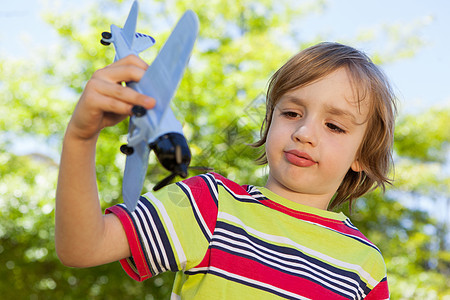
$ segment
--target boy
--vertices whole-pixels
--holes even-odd
[[[141,197],[135,212],[131,213],[122,205],[111,207],[103,217],[100,210],[95,175],[95,152],[96,140],[101,129],[115,124],[129,115],[133,104],[151,109],[156,101],[117,84],[122,81],[139,81],[147,66],[138,57],[130,56],[96,72],[88,83],[69,124],[64,140],[56,200],[56,247],[61,261],[68,266],[87,267],[119,260],[128,274],[136,280],[143,280],[167,270],[178,271],[172,294],[172,299],[389,299],[384,261],[379,250],[356,229],[345,215],[326,210],[347,201],[351,201],[367,192],[374,185],[383,187],[389,181],[386,175],[390,165],[395,110],[393,93],[385,77],[366,55],[350,47],[335,43],[322,43],[302,51],[291,59],[272,76],[267,93],[267,108],[261,139],[254,146],[266,146],[260,161],[269,165],[269,176],[265,187],[237,184],[215,173],[196,176]]]

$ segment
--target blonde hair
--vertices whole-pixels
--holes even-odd
[[[367,55],[351,47],[337,43],[326,42],[315,45],[300,52],[283,65],[270,79],[266,97],[266,114],[261,129],[261,139],[251,146],[260,147],[266,143],[268,131],[271,124],[273,110],[282,95],[291,90],[305,86],[341,68],[346,68],[350,76],[358,103],[366,99],[370,100],[366,133],[357,152],[357,159],[362,169],[362,172],[356,172],[351,169],[346,174],[328,208],[331,209],[347,201],[350,201],[350,209],[353,200],[363,195],[370,190],[380,187],[384,190],[386,184],[391,184],[391,180],[388,175],[392,161],[392,151],[396,110],[395,97],[390,84],[384,74],[371,60]],[[267,164],[267,159],[265,150],[258,159],[259,164]]]

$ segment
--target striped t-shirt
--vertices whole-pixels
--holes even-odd
[[[241,186],[215,173],[193,177],[160,190],[142,196],[135,211],[131,214],[123,204],[109,208],[106,213],[113,213],[119,217],[127,234],[132,256],[121,261],[122,266],[133,279],[141,281],[168,270],[177,272],[171,299],[363,299],[389,299],[385,264],[380,252],[350,221],[344,214],[331,212],[299,204],[281,197],[264,188],[247,185]]]

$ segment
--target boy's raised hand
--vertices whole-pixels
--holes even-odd
[[[97,137],[99,132],[105,127],[112,126],[121,121],[131,114],[131,110],[134,105],[139,105],[149,109],[154,107],[155,103],[155,99],[139,93],[128,87],[125,87],[120,83],[133,81],[137,82],[141,79],[148,67],[146,63],[137,56],[130,55],[102,69],[96,71],[88,82],[82,95],[75,109],[67,129],[67,133],[72,137],[87,140]]]
[[[96,177],[95,154],[97,138],[101,130],[108,126],[113,126],[131,114],[131,110],[134,105],[139,105],[149,109],[155,106],[155,99],[139,93],[128,87],[122,86],[122,82],[139,81],[146,72],[148,65],[138,57],[131,55],[95,72],[87,84],[71,118],[64,138],[56,196],[55,229],[55,240],[57,253],[63,263],[70,266],[83,267],[99,265],[125,258],[131,255],[124,229],[117,217],[111,214],[104,216],[100,207]]]

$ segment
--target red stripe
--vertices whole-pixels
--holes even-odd
[[[323,217],[317,215],[291,209],[269,199],[265,200],[260,200],[261,203],[267,206],[284,214],[286,214],[295,218],[319,224],[323,226],[337,231],[346,234],[355,236],[360,238],[371,244],[372,244],[370,240],[362,234],[359,230],[351,228],[346,225],[341,221],[327,218]],[[251,195],[246,192],[246,186],[241,186],[217,173],[212,173],[216,179],[221,181],[236,194],[248,196]]]
[[[212,255],[211,266],[216,267],[229,273],[234,274],[260,282],[271,285],[286,291],[309,298],[316,299],[345,299],[345,298],[325,288],[320,285],[305,279],[278,271],[255,261],[238,256],[233,255],[217,249],[211,249]]]
[[[130,277],[137,281],[143,281],[151,277],[152,275],[145,258],[144,252],[140,243],[138,234],[134,226],[134,224],[131,218],[128,214],[122,207],[118,206],[113,206],[106,210],[105,214],[114,213],[118,217],[122,224],[125,231],[130,248],[132,256],[137,268],[138,273],[131,267],[126,259],[119,260],[123,268]]]
[[[193,197],[193,200],[196,204],[203,219],[208,227],[211,234],[214,232],[215,227],[217,218],[218,210],[212,195],[209,192],[207,183],[199,176],[195,176],[183,181],[183,183],[189,187]],[[212,188],[214,189],[214,185]]]
[[[293,217],[299,219],[310,222],[319,224],[323,226],[337,231],[346,234],[356,236],[372,244],[369,239],[363,235],[360,231],[349,227],[345,225],[342,221],[338,220],[331,219],[308,213],[291,209],[269,199],[265,200],[261,200],[261,203],[268,207]]]
[[[389,292],[387,280],[381,280],[383,281],[379,282],[365,298],[365,300],[374,300],[389,299]]]
[[[331,219],[323,217],[317,215],[291,209],[269,199],[265,200],[260,200],[261,203],[267,206],[284,214],[286,214],[295,218],[319,224],[342,233],[356,236],[372,244],[369,239],[363,235],[360,231],[349,227],[345,225],[342,221],[338,220]],[[221,181],[237,195],[241,195],[250,196],[246,191],[246,186],[241,186],[217,173],[212,173],[216,179]]]
[[[206,251],[205,255],[202,260],[195,268],[200,268],[209,267],[210,265],[211,252],[211,248],[208,248],[207,253]]]
[[[231,191],[237,195],[250,196],[247,192],[245,188],[245,187],[240,185],[235,182],[228,179],[219,174],[215,173],[211,173],[215,178],[215,179],[223,182],[225,186],[231,190]]]

